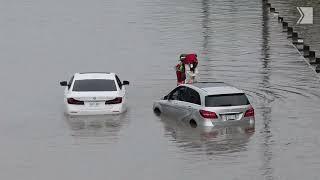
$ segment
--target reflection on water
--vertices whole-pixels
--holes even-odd
[[[271,61],[270,56],[270,48],[269,43],[270,39],[269,24],[269,17],[266,3],[268,2],[263,0],[262,9],[262,50],[261,48],[262,56],[261,60],[262,64],[261,72],[262,76],[261,81],[259,84],[259,88],[267,94],[272,98],[268,98],[261,103],[259,108],[261,108],[261,112],[263,127],[261,131],[263,141],[261,145],[262,167],[263,175],[265,179],[273,179],[273,168],[271,163],[273,156],[272,149],[270,145],[270,140],[272,133],[270,128],[270,124],[272,119],[271,114],[272,109],[270,103],[277,97],[273,91],[269,89],[270,85],[270,79],[272,68],[270,65]]]
[[[254,133],[254,126],[245,125],[241,125],[221,127],[201,127],[193,128],[187,123],[162,115],[159,117],[165,128],[165,135],[171,139],[171,141],[175,143],[177,147],[181,148],[182,151],[190,153],[194,155],[200,155],[204,154],[211,155],[221,155],[243,151],[247,151],[247,144],[250,138]]]
[[[124,124],[128,123],[127,121],[126,114],[122,114],[120,115],[109,115],[87,116],[65,116],[66,121],[70,128],[73,137],[81,139],[94,139],[94,138],[102,140],[103,138],[106,142],[110,141],[114,142],[115,141],[119,138],[119,133],[121,129]]]

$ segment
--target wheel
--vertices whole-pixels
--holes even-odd
[[[159,108],[155,107],[157,108],[154,108],[154,113],[158,116],[160,116],[161,112]]]
[[[191,119],[189,123],[192,128],[196,128],[197,126],[197,125],[196,121],[192,119],[192,121]]]

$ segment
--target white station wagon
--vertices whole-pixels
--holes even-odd
[[[69,82],[65,81],[60,82],[60,86],[65,86],[64,97],[65,109],[67,114],[72,115],[87,115],[110,114],[118,114],[123,113],[126,109],[126,92],[125,85],[129,85],[128,81],[121,82],[119,78],[115,73],[95,72],[91,72],[89,73],[75,73],[72,77]]]
[[[255,121],[254,110],[244,92],[236,88],[221,82],[198,82],[191,84],[183,84],[178,86],[162,99],[154,102],[153,109],[156,114],[172,117],[179,121],[184,121],[188,123],[193,127],[202,126],[214,126],[231,124],[246,123],[249,125],[254,126]]]

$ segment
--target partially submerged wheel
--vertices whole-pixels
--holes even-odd
[[[161,112],[159,108],[154,108],[154,113],[158,116],[160,116]]]
[[[192,119],[192,121],[191,119],[189,123],[192,128],[196,128],[197,126],[197,125],[196,121]]]

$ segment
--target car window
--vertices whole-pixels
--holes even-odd
[[[72,76],[68,83],[68,89],[70,89],[72,83],[74,78],[74,76]]]
[[[171,94],[170,100],[186,101],[185,97],[186,93],[185,92],[186,88],[184,87],[179,87],[175,89]]]
[[[201,105],[201,101],[199,93],[193,89],[189,88],[187,88],[186,93],[186,101],[190,103]]]
[[[170,94],[172,95],[168,98],[171,100],[178,100],[179,93],[179,89],[181,88],[177,88]]]
[[[236,94],[232,94],[218,95],[214,95],[206,96],[205,99],[205,106],[207,107],[211,107],[228,106],[234,106],[249,105],[250,103],[245,94],[243,93],[238,93]]]
[[[121,90],[122,88],[122,83],[118,76],[116,74],[115,78],[116,76],[116,80],[118,85]]]
[[[117,91],[116,85],[114,80],[102,79],[87,79],[83,80],[75,80],[73,87],[73,91]]]

